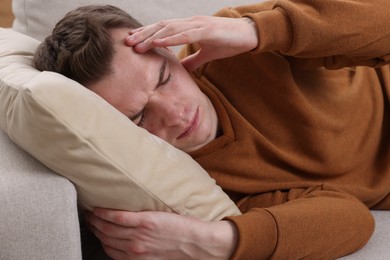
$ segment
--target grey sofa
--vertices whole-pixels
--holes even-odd
[[[10,260],[29,259],[62,259],[67,260],[82,259],[82,252],[81,241],[84,240],[84,258],[99,259],[105,259],[104,255],[98,254],[92,257],[86,257],[87,253],[94,252],[90,248],[95,246],[97,242],[80,227],[80,220],[78,215],[76,191],[72,183],[66,179],[57,175],[12,143],[5,133],[0,130],[0,259]],[[197,1],[145,1],[141,4],[137,1],[105,1],[101,0],[91,1],[74,1],[14,0],[13,9],[17,19],[14,25],[14,29],[42,40],[43,36],[48,34],[55,21],[67,11],[78,5],[94,3],[106,3],[117,4],[132,12],[143,23],[153,22],[162,18],[174,17],[178,12],[182,17],[194,14],[211,14],[223,6],[245,4],[258,1],[250,0],[212,1],[203,0]],[[345,259],[389,259],[390,233],[390,212],[378,211],[373,211],[376,221],[376,229],[372,238],[364,248],[352,255],[342,258]]]
[[[55,174],[11,142],[7,135],[0,129],[0,221],[0,259],[8,260],[29,259],[81,259],[81,250],[79,220],[77,210],[77,201],[75,188],[68,180]]]

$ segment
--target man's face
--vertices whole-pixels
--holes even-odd
[[[217,133],[218,121],[214,107],[206,95],[202,93],[196,84],[174,55],[165,49],[152,50],[144,54],[136,53],[132,48],[125,45],[124,40],[128,33],[128,29],[115,29],[111,34],[115,42],[115,53],[112,66],[112,73],[101,80],[86,87],[99,95],[128,117],[135,123],[155,135],[163,139],[177,148],[186,152],[190,152],[200,148],[215,138]]]

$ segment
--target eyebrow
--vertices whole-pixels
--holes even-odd
[[[157,87],[162,84],[162,82],[164,78],[165,72],[167,65],[167,60],[165,57],[164,59],[159,70],[159,78],[156,87]],[[142,115],[144,109],[142,109],[142,110],[130,118],[131,121],[134,121]]]

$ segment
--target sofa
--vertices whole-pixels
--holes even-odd
[[[0,130],[0,217],[1,221],[0,230],[0,259],[62,259],[66,260],[77,259],[108,259],[99,247],[99,243],[84,226],[82,215],[79,215],[77,190],[74,183],[43,164],[13,142],[6,133]],[[13,11],[15,18],[12,30],[28,35],[38,40],[42,40],[45,36],[49,34],[56,21],[68,11],[83,4],[114,4],[128,11],[144,24],[150,23],[162,19],[200,14],[212,14],[220,8],[226,6],[233,6],[258,2],[253,0],[237,0],[213,1],[202,0],[194,1],[187,0],[177,1],[170,0],[162,1],[144,0],[141,5],[139,1],[127,0],[108,1],[101,0],[75,1],[77,0],[63,1],[55,0],[51,1],[37,0],[13,0]],[[376,228],[372,238],[365,247],[353,254],[341,259],[388,259],[390,240],[390,213],[383,211],[372,211],[376,221]]]

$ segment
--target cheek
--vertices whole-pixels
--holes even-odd
[[[143,128],[149,132],[150,133],[157,135],[156,130],[155,123],[152,121],[154,120],[148,119],[148,121],[144,123],[145,124],[141,127]]]
[[[199,95],[200,89],[192,79],[191,77],[184,75],[185,76],[178,77],[175,79],[174,84],[173,91],[177,92],[177,94],[179,94],[179,92],[182,97],[191,97],[192,99]]]
[[[147,124],[146,122],[144,126],[141,126],[150,133],[161,138],[166,141],[167,141],[164,135],[163,136],[163,131],[158,126],[156,122],[151,120],[149,120]]]

